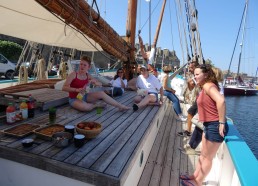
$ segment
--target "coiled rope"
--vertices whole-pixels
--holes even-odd
[[[62,60],[61,58],[61,62],[59,68],[59,77],[62,79],[66,79],[67,75],[67,71],[66,64],[63,58]]]
[[[19,70],[19,74],[18,79],[19,77],[19,84],[24,84],[28,82],[28,71],[26,67],[27,66],[20,66]]]

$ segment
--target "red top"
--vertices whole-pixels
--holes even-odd
[[[203,122],[218,121],[219,119],[218,111],[216,106],[216,102],[209,96],[202,90],[199,95],[197,99],[198,110],[199,118],[200,121]]]
[[[75,88],[81,88],[86,87],[89,81],[88,82],[88,74],[86,74],[87,78],[87,79],[83,80],[77,78],[77,72],[76,75],[75,80],[74,78],[70,85],[70,87]],[[69,98],[76,98],[76,97],[78,94],[78,92],[69,92]]]

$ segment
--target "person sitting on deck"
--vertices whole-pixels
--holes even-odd
[[[172,68],[169,66],[165,66],[164,65],[163,70],[165,74],[162,79],[162,83],[164,91],[164,95],[167,96],[167,97],[173,104],[174,109],[178,117],[181,121],[186,121],[187,118],[186,117],[182,115],[182,111],[180,105],[179,99],[178,98],[175,94],[175,90],[171,88],[171,80],[169,76],[169,73],[172,72]]]
[[[127,84],[127,80],[124,75],[124,72],[122,68],[119,68],[117,71],[115,77],[114,75],[114,79],[111,80],[110,83],[112,85],[113,89],[111,94],[113,95],[110,95],[115,97],[117,96],[121,96],[124,92],[125,87],[126,89]]]
[[[69,92],[69,104],[74,108],[81,111],[90,111],[95,108],[98,107],[105,107],[106,104],[102,103],[103,104],[99,104],[95,103],[99,100],[102,100],[107,103],[116,107],[121,111],[127,110],[131,108],[119,103],[105,93],[104,91],[92,92],[85,93],[86,87],[88,85],[91,83],[95,85],[96,86],[101,86],[102,84],[91,76],[88,72],[91,66],[91,58],[87,56],[82,56],[80,60],[79,72],[74,71],[69,74],[63,86],[62,90],[65,91]],[[76,97],[79,93],[84,94],[81,100]]]
[[[138,76],[136,85],[137,85],[138,88],[143,91],[134,98],[135,103],[133,106],[133,110],[135,111],[149,104],[162,104],[163,102],[163,88],[161,84],[157,78],[154,75],[150,74],[149,74],[148,70],[145,66],[141,66],[140,70],[141,74],[141,75]],[[158,92],[160,92],[160,101],[159,103],[158,96]]]

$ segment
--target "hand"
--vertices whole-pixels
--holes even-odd
[[[223,124],[219,124],[219,132],[222,137],[224,137],[225,125]]]

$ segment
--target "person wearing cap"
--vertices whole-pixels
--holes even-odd
[[[135,103],[133,106],[133,110],[135,111],[149,104],[162,104],[163,102],[163,97],[164,93],[163,92],[163,88],[161,84],[157,78],[152,74],[150,74],[147,68],[147,67],[142,65],[140,68],[140,73],[142,74],[138,76],[136,86],[140,89],[146,90],[147,94],[145,95],[137,95],[134,99]],[[158,93],[160,93],[160,100],[158,100]]]

